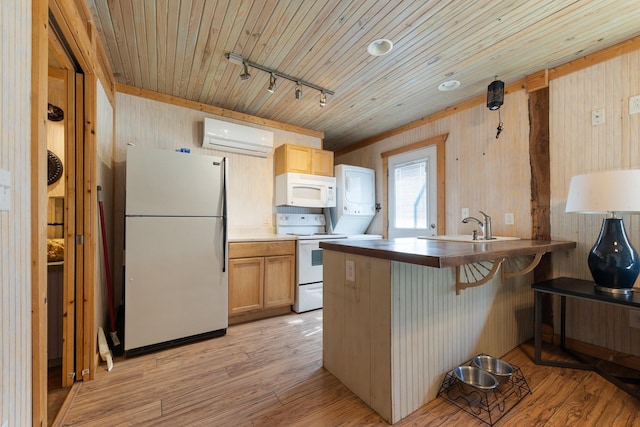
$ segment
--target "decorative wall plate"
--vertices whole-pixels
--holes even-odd
[[[63,166],[61,161],[56,154],[49,150],[48,151],[48,185],[51,185],[56,182],[61,178],[63,171]]]
[[[60,108],[50,103],[48,103],[48,120],[53,121],[59,121],[63,120],[64,116],[64,111]]]

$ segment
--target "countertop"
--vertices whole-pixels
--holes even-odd
[[[576,247],[576,243],[571,241],[517,240],[486,242],[477,243],[465,242],[440,241],[414,238],[399,238],[397,239],[365,240],[360,241],[356,240],[347,241],[343,240],[327,241],[320,242],[320,247],[324,249],[347,253],[439,268],[452,267],[477,262],[493,260],[497,258],[523,256],[569,249]]]
[[[297,236],[293,235],[279,234],[261,231],[244,231],[230,231],[228,239],[229,243],[238,242],[279,241],[293,240],[297,240]]]

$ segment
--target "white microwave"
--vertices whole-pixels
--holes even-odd
[[[275,204],[279,206],[292,206],[317,208],[332,207],[336,207],[336,179],[333,177],[295,173],[289,172],[276,176],[275,187]]]

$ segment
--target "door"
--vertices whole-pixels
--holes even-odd
[[[437,218],[437,151],[436,146],[430,146],[388,157],[388,168],[389,220],[388,234],[389,238],[410,237],[416,237],[422,235],[435,235],[438,229]]]
[[[210,156],[130,146],[127,150],[126,173],[126,199],[125,206],[127,215],[207,216],[221,216],[223,207],[224,165],[223,157]]]
[[[126,221],[125,304],[125,350],[142,347],[167,341],[227,328],[228,315],[227,298],[228,291],[227,276],[222,270],[224,264],[221,245],[222,237],[222,219],[211,217],[128,217]]]
[[[344,189],[344,201],[349,204],[362,205],[368,207],[373,207],[375,203],[375,179],[373,170],[364,168],[350,168],[348,167],[344,169]],[[373,209],[371,212],[368,211],[364,213],[373,213]]]
[[[275,307],[279,307],[293,304],[294,296],[294,282],[293,275],[295,259],[293,255],[287,255],[283,256],[273,256],[264,258],[264,294],[263,299],[265,308]]]
[[[252,257],[250,258],[238,258],[229,260],[229,315],[233,315],[237,314],[261,309],[263,305],[264,257]]]
[[[322,250],[319,246],[319,240],[313,239],[309,240],[298,240],[298,256],[296,266],[297,273],[296,276],[296,285],[318,282],[322,282],[323,278],[323,255]]]

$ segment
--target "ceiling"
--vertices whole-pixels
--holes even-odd
[[[433,0],[401,1],[331,0],[319,1],[297,0],[87,0],[103,42],[117,82],[289,124],[324,132],[326,149],[337,151],[485,93],[488,85],[496,77],[508,84],[540,70],[560,65],[639,35],[640,9],[635,0],[512,0]],[[270,74],[250,67],[251,80],[242,81],[239,77],[244,67],[229,62],[224,56],[230,51],[247,60],[335,92],[327,97],[327,107],[319,108],[319,91],[303,87],[303,99],[295,100],[295,82],[279,78],[273,95],[267,91]],[[391,52],[383,56],[370,56],[366,48],[373,40],[388,38],[395,44]],[[462,82],[458,90],[445,92],[438,91],[439,84],[452,79]]]

